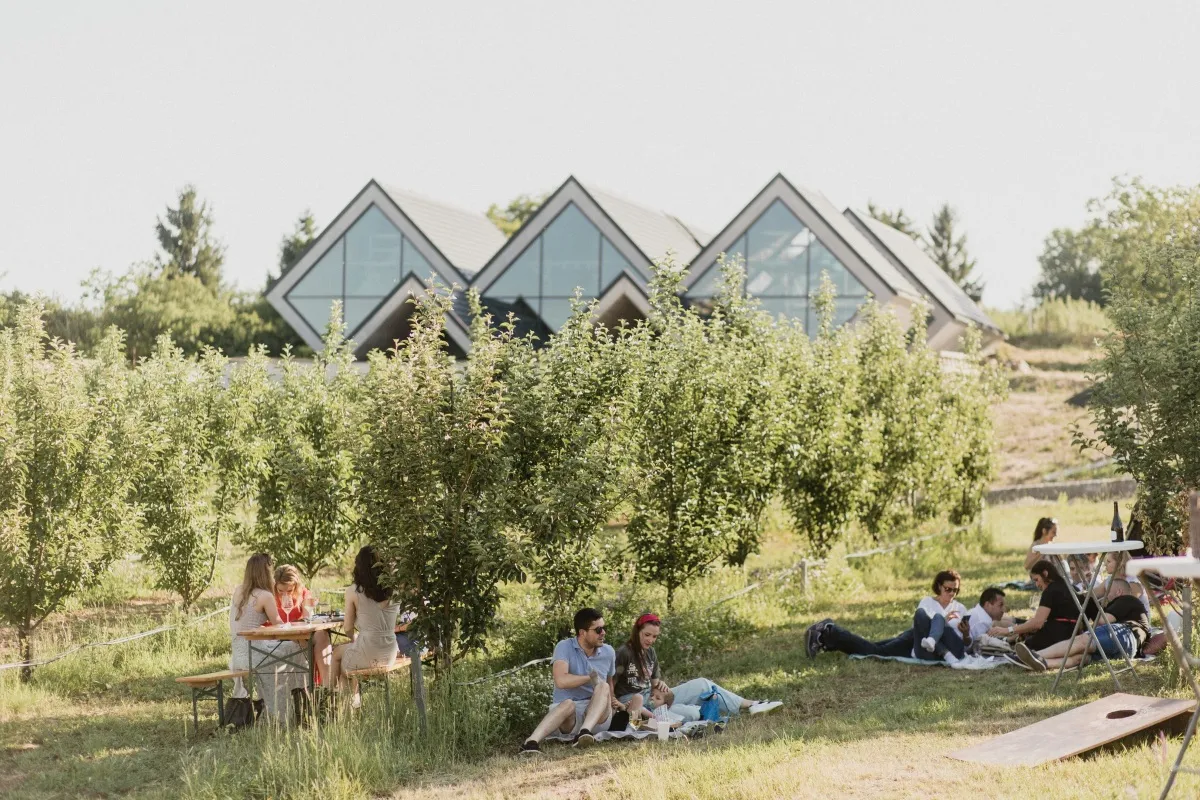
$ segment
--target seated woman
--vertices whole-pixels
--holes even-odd
[[[637,618],[629,641],[617,651],[615,673],[610,680],[613,684],[613,710],[627,710],[631,719],[652,717],[648,710],[662,706],[670,707],[685,718],[698,719],[702,699],[715,691],[722,713],[733,716],[744,710],[752,714],[769,712],[783,705],[780,701],[753,700],[745,699],[705,678],[696,678],[670,689],[661,676],[661,668],[652,646],[661,632],[661,619],[652,612]]]
[[[1113,587],[1116,581],[1125,581],[1128,585],[1131,595],[1143,603],[1145,610],[1149,615],[1150,607],[1149,596],[1139,577],[1127,575],[1126,569],[1130,559],[1130,552],[1110,552],[1105,557],[1105,569],[1109,576],[1102,587],[1097,589],[1097,596],[1102,603],[1107,603],[1109,599],[1120,595],[1113,594]]]
[[[310,615],[315,599],[306,587],[298,569],[291,565],[282,565],[275,570],[274,578],[276,603],[279,615],[283,622],[298,622]]]
[[[393,665],[397,657],[395,630],[399,606],[391,601],[392,590],[379,584],[381,570],[372,547],[364,546],[357,554],[352,575],[352,585],[346,590],[344,632],[353,639],[349,643],[338,644],[332,651],[328,686],[340,688],[344,682],[344,672],[372,667]],[[357,704],[357,681],[354,681],[353,692]]]
[[[1024,643],[1016,644],[1015,651],[1020,661],[1035,671],[1057,670],[1065,663],[1066,668],[1076,667],[1091,653],[1101,649],[1110,660],[1121,659],[1125,656],[1132,658],[1138,655],[1150,637],[1150,622],[1148,614],[1140,600],[1132,596],[1129,582],[1119,578],[1113,580],[1110,589],[1110,599],[1105,609],[1104,620],[1097,620],[1094,636],[1078,636],[1072,644],[1069,653],[1066,640],[1039,650],[1033,650]]]
[[[1029,571],[1043,556],[1034,550],[1034,546],[1041,544],[1047,544],[1053,541],[1057,534],[1057,524],[1055,519],[1049,518],[1040,518],[1037,522],[1033,536],[1033,541],[1027,553],[1024,564],[1025,571]]]
[[[273,720],[281,723],[286,717],[288,692],[295,681],[276,665],[273,673],[264,674],[262,664],[268,656],[257,652],[252,666],[251,661],[250,641],[240,636],[240,632],[257,628],[267,623],[278,625],[282,623],[275,601],[271,556],[258,552],[248,559],[244,572],[243,582],[233,590],[229,620],[231,640],[231,654],[229,665],[230,670],[253,670],[256,691],[264,702],[265,713]],[[256,650],[269,650],[276,654],[298,647],[294,642],[270,641],[259,641],[255,643]],[[233,697],[246,697],[248,693],[240,679],[235,679]]]
[[[1052,561],[1043,559],[1036,562],[1030,570],[1030,576],[1041,593],[1038,607],[1032,618],[1020,624],[993,627],[988,635],[1002,638],[1025,637],[1024,642],[1032,650],[1039,650],[1070,639],[1078,619],[1078,607],[1072,597],[1073,590],[1062,578]]]
[[[966,656],[962,625],[967,617],[967,609],[956,598],[961,590],[961,576],[954,570],[944,570],[936,574],[932,585],[933,595],[922,599],[914,615],[913,635],[914,639],[913,656],[922,660],[944,660],[952,664]]]
[[[637,618],[628,641],[616,651],[615,674],[611,679],[614,710],[626,710],[631,720],[650,717],[648,710],[652,689],[664,694],[670,690],[662,679],[660,665],[653,646],[661,632],[661,619],[653,613],[646,613]]]

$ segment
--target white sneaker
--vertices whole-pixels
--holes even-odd
[[[952,653],[948,652],[943,656],[943,660],[952,666],[960,663],[960,659]]]
[[[935,651],[936,643],[932,637],[924,637],[920,643],[923,649],[931,653]]]
[[[749,714],[758,714],[771,712],[779,708],[783,705],[782,701],[757,701],[747,709]]]

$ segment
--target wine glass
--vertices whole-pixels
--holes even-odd
[[[314,615],[317,602],[315,597],[310,593],[305,595],[302,602],[303,608],[303,621],[311,621]]]
[[[283,624],[286,626],[290,624],[290,618],[294,605],[294,600],[290,593],[282,596],[280,601],[283,612]]]

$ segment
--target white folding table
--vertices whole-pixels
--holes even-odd
[[[1165,578],[1200,580],[1200,561],[1192,557],[1160,557],[1132,560],[1127,566],[1127,574],[1137,575],[1147,572],[1154,572]],[[1150,598],[1159,614],[1170,649],[1180,669],[1200,704],[1200,687],[1191,669],[1194,660],[1186,650],[1167,619],[1167,613],[1156,594],[1150,591]],[[1180,751],[1172,767],[1159,799],[1165,800],[1173,785],[1178,772],[1200,774],[1200,770],[1181,767],[1184,756],[1194,736],[1200,711],[1199,703],[1190,719]]]
[[[1090,636],[1095,638],[1095,628],[1085,612],[1088,601],[1093,601],[1098,609],[1104,610],[1093,590],[1100,570],[1095,568],[1086,583],[1082,601],[1075,591],[1066,557],[1074,555],[1084,556],[1095,553],[1099,556],[1107,553],[1133,551],[1143,548],[1140,540],[1115,542],[1102,540],[1086,542],[1052,542],[1033,546],[1035,551],[1052,558],[1065,582],[1071,589],[1070,593],[1080,613],[1068,643],[1068,654],[1074,641],[1080,633],[1082,627],[1086,627]],[[1109,636],[1117,645],[1127,666],[1116,670],[1101,647],[1097,649],[1103,659],[1118,690],[1122,689],[1117,675],[1126,671],[1135,672],[1131,654],[1127,654],[1118,637]],[[1065,657],[1054,682],[1053,690],[1057,689],[1065,669]],[[1084,658],[1078,666],[1078,675],[1082,677]],[[1112,626],[1105,618],[1103,624]]]

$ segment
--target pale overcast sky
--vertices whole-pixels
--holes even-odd
[[[519,193],[551,190],[571,174],[716,233],[776,172],[823,192],[837,205],[902,207],[922,224],[943,200],[957,208],[987,284],[985,304],[1010,307],[1029,294],[1043,237],[1054,227],[1080,224],[1087,198],[1105,193],[1112,175],[1133,174],[1159,184],[1200,184],[1200,5],[1193,3],[1001,3],[666,2],[544,3],[68,2],[0,0],[0,286],[73,298],[94,266],[118,272],[154,253],[153,220],[189,181],[213,205],[218,235],[227,246],[226,278],[259,289],[283,235],[306,207],[327,224],[371,177],[477,211]]]

